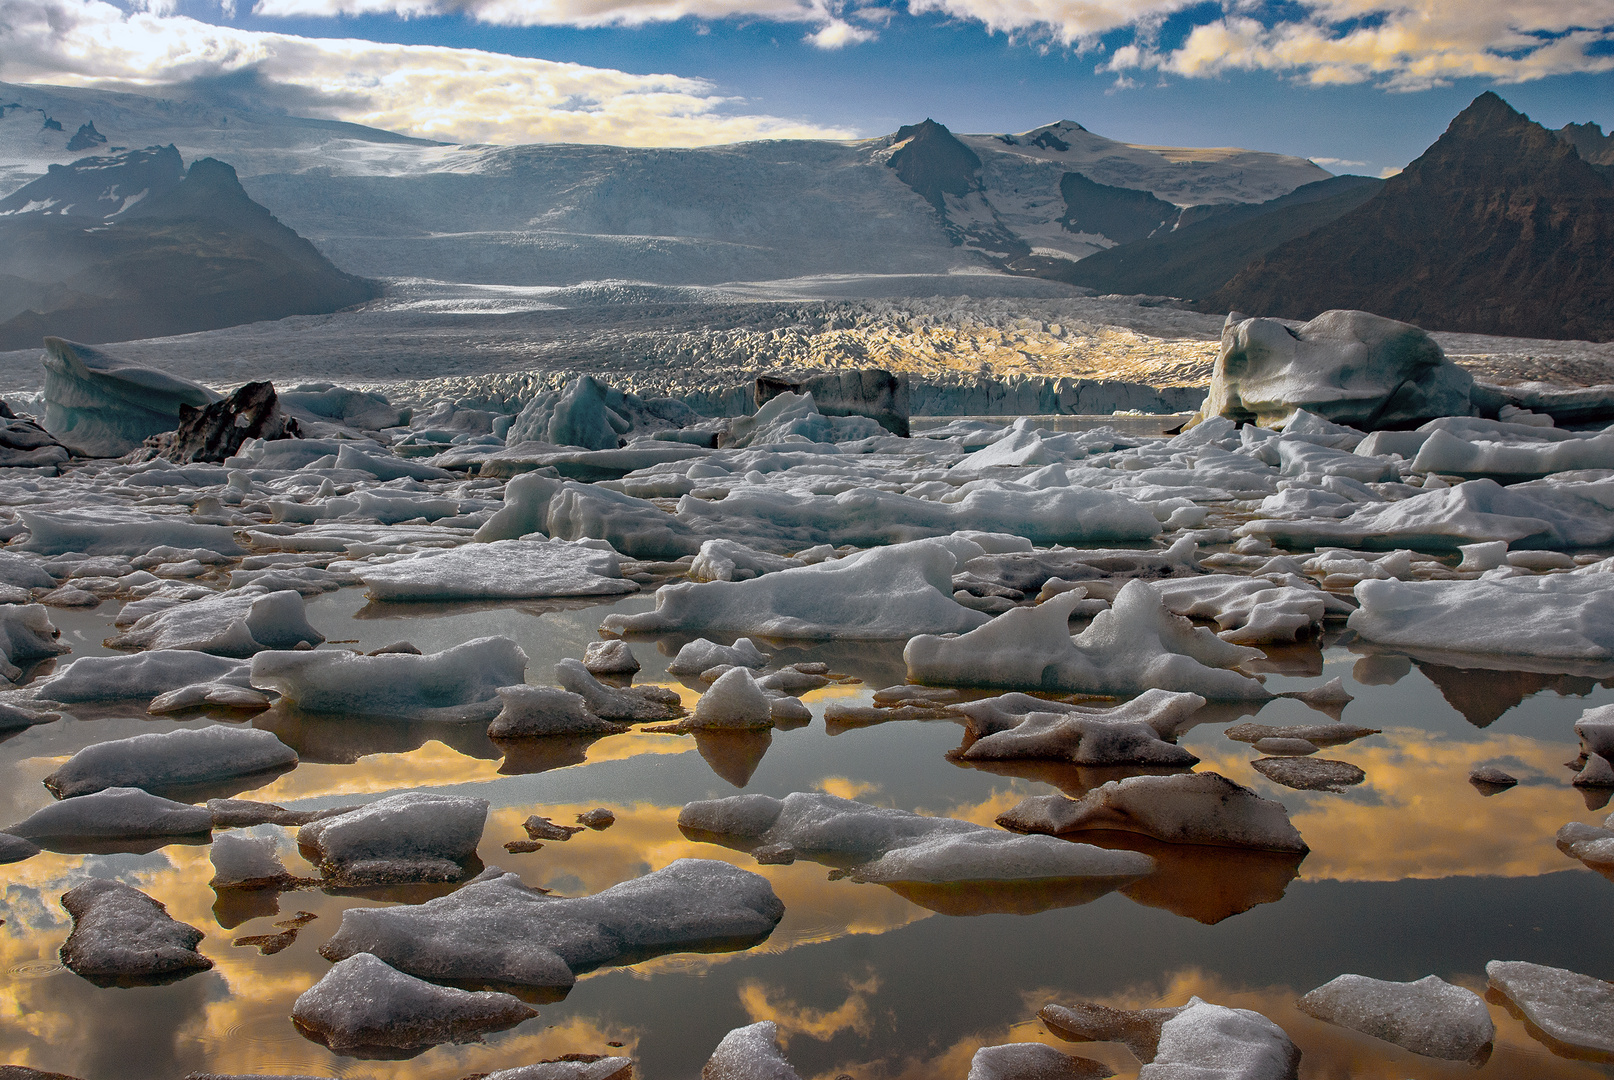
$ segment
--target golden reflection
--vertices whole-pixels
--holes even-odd
[[[1379,736],[1338,749],[1337,756],[1363,768],[1367,780],[1347,794],[1299,793],[1274,785],[1250,767],[1250,750],[1221,742],[1193,748],[1204,759],[1198,769],[1217,771],[1291,807],[1291,820],[1313,850],[1302,868],[1306,880],[1385,881],[1463,876],[1533,876],[1574,867],[1555,847],[1555,833],[1569,820],[1600,824],[1602,815],[1587,812],[1562,763],[1572,755],[1569,744],[1546,743],[1523,736],[1495,734],[1464,742],[1414,728],[1391,728]],[[1505,758],[1524,782],[1500,795],[1484,799],[1467,781],[1475,763]]]
[[[771,987],[757,980],[747,980],[739,986],[739,999],[751,1022],[771,1019],[778,1025],[780,1043],[787,1046],[792,1036],[801,1035],[823,1042],[828,1042],[843,1031],[849,1031],[866,1038],[872,1033],[872,1019],[867,998],[880,988],[881,980],[871,972],[862,980],[848,979],[848,996],[842,1004],[831,1010],[822,1010],[800,1005],[791,998],[787,989]]]

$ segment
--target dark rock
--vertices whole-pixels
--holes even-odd
[[[301,437],[298,423],[281,412],[273,384],[267,381],[246,383],[223,400],[200,408],[180,404],[180,421],[177,429],[147,438],[145,445],[173,463],[220,462],[236,454],[246,439],[270,440]]]

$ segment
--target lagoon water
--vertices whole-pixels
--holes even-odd
[[[1265,1012],[1302,1047],[1304,1078],[1585,1078],[1614,1076],[1614,1065],[1555,1057],[1498,1003],[1496,1049],[1483,1067],[1426,1059],[1302,1014],[1294,999],[1343,972],[1403,981],[1433,974],[1483,993],[1487,960],[1529,960],[1614,980],[1614,883],[1559,852],[1553,834],[1569,820],[1601,824],[1610,810],[1570,784],[1574,721],[1584,707],[1614,702],[1614,680],[1484,670],[1366,651],[1344,638],[1272,651],[1263,667],[1272,690],[1304,690],[1339,676],[1354,697],[1342,719],[1384,731],[1318,755],[1360,766],[1367,780],[1340,793],[1282,788],[1251,767],[1255,752],[1221,734],[1231,722],[1320,723],[1328,718],[1293,700],[1212,713],[1180,739],[1203,764],[1284,804],[1312,850],[1304,859],[1153,845],[1160,872],[1096,901],[984,888],[908,898],[885,886],[835,879],[815,862],[759,867],[747,854],[685,837],[674,823],[685,802],[745,792],[818,791],[986,824],[1028,794],[1081,791],[1125,773],[1037,763],[998,763],[988,770],[948,760],[964,731],[951,721],[897,722],[830,733],[821,714],[831,700],[867,703],[873,690],[903,680],[899,646],[827,645],[783,649],[779,661],[820,660],[863,681],[807,693],[812,722],[762,735],[626,735],[494,745],[478,727],[214,711],[157,720],[130,708],[91,708],[0,741],[0,817],[15,822],[51,800],[40,780],[77,749],[106,739],[218,722],[268,727],[299,752],[301,765],[243,794],[297,808],[340,805],[408,789],[473,794],[492,803],[479,857],[565,896],[593,893],[686,856],[725,859],[768,876],[787,913],[768,941],[742,952],[673,955],[586,974],[563,1000],[539,1003],[539,1016],[477,1044],[439,1046],[404,1061],[344,1058],[301,1035],[288,1016],[292,1001],[330,967],[316,952],[351,906],[417,902],[453,886],[215,896],[207,846],[177,844],[142,852],[46,853],[0,871],[0,1060],[95,1080],[178,1077],[192,1071],[451,1080],[570,1053],[629,1053],[644,1080],[692,1080],[726,1030],[772,1018],[803,1078],[878,1080],[963,1077],[978,1046],[1041,1040],[1135,1076],[1139,1065],[1120,1044],[1060,1044],[1034,1017],[1046,1002],[1094,1000],[1125,1007],[1182,1004],[1192,995]],[[337,647],[373,648],[406,639],[427,653],[480,635],[509,634],[529,654],[528,681],[548,682],[556,660],[580,656],[607,612],[647,610],[650,596],[592,605],[374,605],[352,588],[309,600],[308,619]],[[119,878],[164,902],[172,915],[203,930],[213,970],[165,986],[99,987],[65,970],[56,957],[70,925],[58,897],[85,876]],[[531,813],[565,823],[594,806],[612,809],[617,823],[524,854],[505,851]],[[116,604],[85,612],[51,612],[76,656],[104,653]],[[675,688],[692,704],[699,689],[664,674],[680,639],[631,641],[646,681]],[[1466,780],[1477,764],[1497,764],[1521,783],[1486,797]],[[294,873],[308,873],[288,830],[262,825]],[[293,941],[268,955],[239,939],[278,934],[300,920]]]

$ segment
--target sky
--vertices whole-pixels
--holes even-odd
[[[116,87],[343,119],[450,141],[700,145],[760,138],[871,138],[929,117],[962,132],[1020,131],[1065,118],[1128,143],[1241,147],[1307,156],[1335,172],[1387,173],[1414,159],[1473,97],[1490,88],[1548,127],[1589,120],[1614,129],[1614,0],[775,0],[91,0],[0,0],[0,81]]]

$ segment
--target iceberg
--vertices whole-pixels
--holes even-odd
[[[108,641],[113,648],[193,650],[231,658],[245,658],[266,650],[290,650],[301,644],[317,645],[326,639],[307,623],[301,593],[289,590],[271,592],[260,586],[247,587],[180,604],[141,617],[125,633]]]
[[[509,637],[495,636],[474,639],[433,654],[386,653],[369,656],[342,651],[260,652],[252,659],[251,685],[279,693],[285,701],[309,712],[336,712],[363,715],[412,716],[457,709],[486,718],[496,712],[497,689],[521,683],[528,657]]]
[[[488,812],[487,800],[422,792],[409,792],[383,798],[359,808],[301,826],[297,836],[298,847],[329,881],[345,886],[420,881],[457,881],[466,876],[466,867],[474,861]]]
[[[1149,765],[1186,768],[1198,763],[1199,758],[1166,738],[1207,703],[1200,695],[1151,690],[1131,702],[1108,709],[1043,701],[1023,695],[1005,695],[1024,702],[1007,703],[1001,698],[953,706],[954,710],[971,718],[970,730],[982,735],[957,754],[958,759],[972,761],[1031,759],[1055,760],[1085,765]],[[1028,708],[1018,715],[1008,714],[1008,707]]]
[[[488,726],[488,736],[493,739],[508,739],[525,737],[559,735],[600,735],[620,733],[629,730],[627,725],[605,720],[593,713],[581,695],[556,687],[538,687],[524,684],[499,688],[497,692],[502,702],[501,710]]]
[[[248,836],[234,833],[224,833],[214,838],[209,854],[215,873],[209,884],[215,891],[223,889],[261,889],[280,888],[292,883],[292,876],[279,859],[273,838]]]
[[[96,348],[53,337],[45,337],[44,428],[75,454],[87,457],[117,457],[139,448],[147,437],[175,429],[180,421],[180,405],[202,408],[222,399],[220,395],[198,384],[149,367],[126,363]]]
[[[386,563],[360,565],[355,572],[367,587],[372,599],[388,601],[515,599],[585,596],[611,596],[638,591],[638,585],[622,578],[616,552],[601,549],[597,542],[574,543],[562,540],[503,540],[438,551],[425,551]]]
[[[466,983],[564,990],[574,984],[576,974],[601,966],[675,952],[737,948],[766,939],[785,912],[765,877],[717,861],[680,858],[664,868],[590,896],[558,899],[524,886],[517,875],[490,869],[452,894],[413,906],[346,909],[339,930],[320,950],[327,959],[340,960],[362,953],[374,954],[398,969],[425,978]]]
[[[198,683],[221,683],[248,688],[250,665],[239,660],[188,650],[164,649],[130,655],[81,657],[64,666],[54,675],[39,683],[41,697],[68,704],[130,700],[145,700]]]
[[[14,835],[59,846],[83,841],[187,837],[210,833],[213,819],[206,809],[169,800],[136,788],[109,788],[101,791],[47,805],[5,831]]]
[[[91,879],[65,893],[60,901],[73,920],[73,928],[59,951],[63,964],[78,975],[101,983],[169,981],[212,968],[213,962],[194,949],[204,936],[199,929],[171,918],[163,904],[137,889],[111,879]]]
[[[1369,641],[1401,648],[1424,648],[1455,652],[1530,656],[1562,660],[1603,661],[1614,659],[1614,575],[1602,574],[1484,576],[1476,580],[1412,582],[1366,579],[1354,587],[1359,607],[1348,619],[1347,627]]]
[[[113,788],[138,788],[153,792],[221,782],[291,768],[299,762],[296,753],[268,731],[230,726],[217,725],[196,729],[183,729],[100,742],[81,750],[42,781],[59,800]]]
[[[1572,1056],[1614,1058],[1614,983],[1566,970],[1529,962],[1492,960],[1485,966],[1491,989],[1503,995],[1512,1008],[1522,1015],[1551,1049],[1569,1051]]]
[[[1413,982],[1388,981],[1346,973],[1302,996],[1298,1003],[1300,1009],[1313,1017],[1387,1041],[1424,1056],[1448,1060],[1484,1063],[1496,1031],[1484,1001],[1477,994],[1432,975]]]

